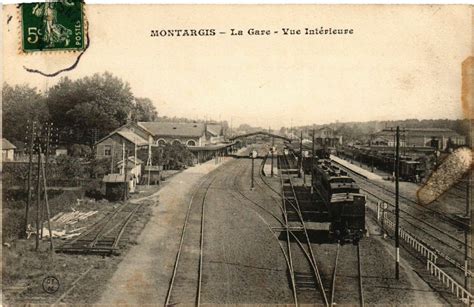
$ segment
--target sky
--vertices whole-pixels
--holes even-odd
[[[277,129],[281,126],[319,124],[334,122],[402,119],[411,118],[462,118],[461,101],[461,64],[472,52],[472,10],[466,6],[310,6],[306,5],[280,6],[257,5],[249,6],[104,5],[87,5],[85,12],[89,25],[90,46],[75,69],[52,79],[26,72],[25,67],[51,72],[71,65],[77,57],[76,53],[39,53],[26,55],[19,51],[20,20],[15,6],[3,6],[3,79],[10,84],[28,84],[42,90],[52,86],[63,76],[74,79],[107,71],[130,83],[134,96],[151,98],[160,115],[232,121],[234,126],[244,123]],[[228,34],[204,37],[151,37],[150,30],[169,29],[196,29],[211,28]],[[355,34],[340,36],[282,35],[282,27],[298,29],[322,27],[352,28]],[[245,33],[251,28],[280,32],[266,36],[230,36],[230,29],[242,29]]]

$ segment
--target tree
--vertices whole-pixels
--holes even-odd
[[[49,112],[43,96],[38,92],[36,88],[32,88],[27,85],[17,85],[14,87],[4,83],[2,96],[3,102],[2,110],[3,128],[3,136],[12,142],[18,144],[24,142],[26,135],[27,120],[34,121],[43,122],[49,119]]]
[[[129,84],[107,72],[100,74],[95,74],[91,77],[86,77],[79,79],[73,81],[66,77],[61,79],[58,84],[51,88],[48,93],[47,104],[53,121],[60,130],[61,134],[60,138],[67,143],[75,143],[92,145],[97,136],[103,136],[127,122],[127,120],[133,109],[133,96]]]
[[[132,119],[135,121],[156,121],[158,117],[158,113],[152,101],[148,98],[135,98],[135,103],[132,115]]]

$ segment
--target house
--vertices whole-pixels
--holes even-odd
[[[440,150],[444,150],[449,147],[454,147],[466,145],[466,137],[463,136],[450,129],[444,128],[401,128],[400,145],[402,147],[425,147],[434,148]],[[378,140],[383,139],[386,141],[379,145],[386,145],[390,147],[395,146],[395,130],[392,131],[385,129],[382,131],[378,131],[373,138]],[[378,144],[374,143],[372,144],[376,145]]]
[[[138,125],[153,135],[154,143],[159,145],[170,144],[180,144],[188,146],[204,146],[207,142],[205,123],[187,123],[165,122],[138,122]]]
[[[196,157],[197,161],[201,162],[222,153],[223,149],[219,146],[224,143],[223,127],[219,124],[213,123],[206,124],[202,123],[157,122],[141,122],[135,123],[131,122],[124,125],[113,131],[96,143],[96,158],[110,157],[115,161],[119,161],[123,160],[123,148],[128,152],[128,156],[132,156],[135,150],[143,147],[154,146],[162,146],[166,144],[181,144],[187,146]],[[226,147],[231,145],[225,144]]]
[[[337,145],[342,145],[342,136],[338,136],[335,131],[335,130],[329,127],[322,127],[322,128],[315,130],[315,136],[314,134],[315,144],[317,144],[323,146],[335,147]]]
[[[210,123],[206,124],[206,136],[209,141],[210,144],[215,144],[224,142],[224,133],[222,125],[214,123]]]
[[[15,159],[15,151],[17,147],[11,143],[11,142],[4,138],[2,138],[2,161],[14,161]]]
[[[131,174],[133,177],[136,183],[140,182],[140,181],[142,174],[142,169],[143,161],[139,159],[134,156],[130,156],[128,157],[127,166],[127,174]],[[119,172],[119,174],[124,174],[125,165],[124,164],[124,160],[122,160],[118,162],[116,166]]]
[[[123,160],[123,149],[129,152],[129,155],[139,148],[148,146],[149,142],[152,142],[153,138],[151,133],[142,127],[135,123],[131,122],[113,131],[101,139],[96,144],[96,158],[102,158],[111,157],[116,161]]]

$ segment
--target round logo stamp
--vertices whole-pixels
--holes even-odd
[[[60,286],[59,280],[54,276],[48,276],[43,279],[42,286],[44,291],[50,294],[56,293]]]

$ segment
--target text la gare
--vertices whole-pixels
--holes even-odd
[[[261,29],[249,28],[246,32],[247,35],[258,36],[271,35],[272,31],[267,29]],[[299,29],[282,28],[282,34],[287,35],[299,35],[303,32]],[[229,34],[234,35],[244,35],[244,30],[234,29],[230,29],[231,33]],[[279,33],[277,32],[279,31],[274,31],[275,34]]]

